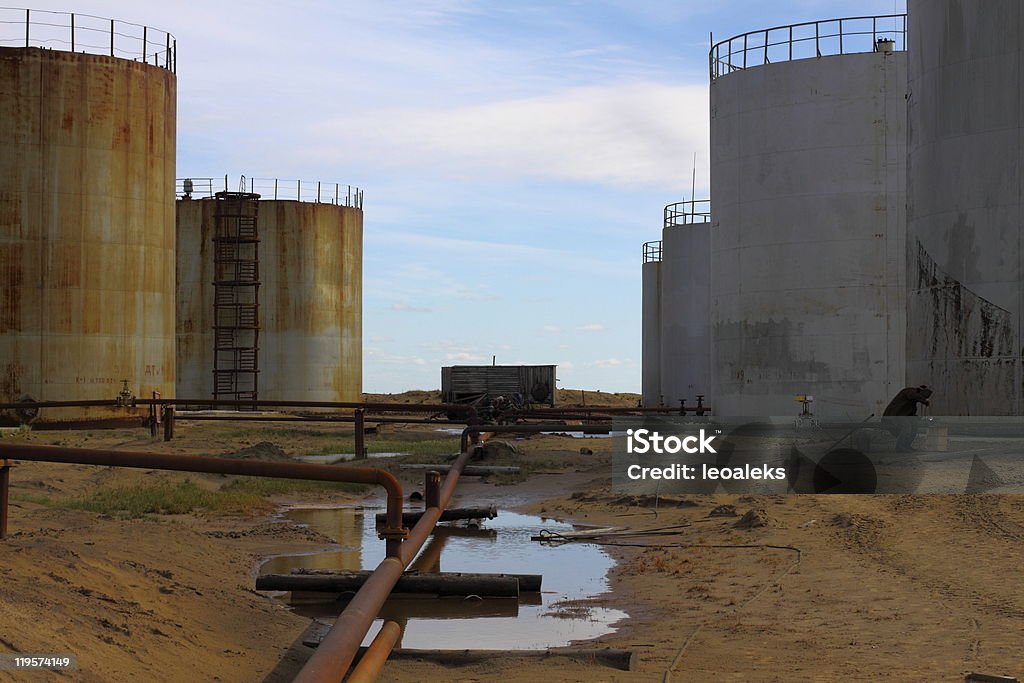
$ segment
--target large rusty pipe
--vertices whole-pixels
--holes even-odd
[[[386,490],[387,530],[394,533],[402,532],[403,489],[395,475],[380,469],[298,463],[275,462],[123,451],[84,449],[11,443],[0,443],[0,459],[37,461],[208,473],[356,483],[381,486]]]
[[[143,405],[153,403],[181,405],[240,407],[299,407],[316,408],[361,409],[377,412],[396,411],[419,412],[441,412],[451,410],[459,412],[476,412],[473,406],[462,404],[422,404],[390,402],[331,402],[296,400],[240,400],[188,399],[174,398],[176,399],[137,399],[136,404]],[[22,406],[33,404],[16,404]]]
[[[104,399],[102,400],[79,400],[57,401],[32,401],[0,403],[0,409],[39,408],[54,407],[111,407],[119,405],[116,399]]]
[[[385,662],[401,636],[402,629],[398,623],[393,621],[387,621],[382,626],[380,630],[364,653],[359,662],[353,669],[348,679],[348,683],[374,683],[379,677]]]
[[[160,405],[176,405],[243,407],[303,407],[310,408],[361,409],[377,412],[401,411],[412,412],[428,412],[432,413],[450,411],[473,414],[477,412],[474,406],[466,404],[422,404],[391,402],[333,402],[298,400],[250,400],[167,398],[134,398],[131,406]],[[87,407],[118,406],[118,400],[33,401],[0,403],[0,409],[74,407]]]
[[[431,534],[451,499],[462,471],[472,456],[472,450],[466,450],[453,462],[448,474],[445,478],[438,494],[439,506],[426,508],[420,518],[410,531],[400,550],[400,558],[404,565],[408,566]]]
[[[175,417],[176,421],[219,421],[242,422],[282,422],[337,423],[354,423],[356,418],[346,416],[321,416],[287,415],[280,416],[264,415],[249,415],[242,413],[227,415],[219,414],[215,415],[199,413],[177,413]],[[434,420],[427,418],[410,418],[378,417],[366,416],[363,421],[370,424],[418,424],[443,426],[448,425],[467,425],[466,421]]]
[[[426,510],[401,544],[398,556],[387,556],[371,574],[338,617],[313,654],[294,679],[294,683],[338,683],[343,679],[357,653],[362,640],[405,569],[421,548],[455,489],[462,470],[474,451],[466,448],[452,464],[440,492],[440,506]]]

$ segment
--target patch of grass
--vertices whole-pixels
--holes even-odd
[[[10,498],[14,501],[23,502],[27,502],[46,506],[53,507],[53,499],[43,495],[37,494],[12,493]]]
[[[445,438],[409,439],[388,437],[380,438],[368,436],[364,442],[368,453],[400,453],[409,454],[409,459],[404,462],[417,462],[416,458],[427,458],[426,462],[436,462],[442,456],[453,454],[459,452],[459,438]],[[339,439],[336,443],[304,450],[304,455],[322,455],[353,452],[354,444],[352,440]]]
[[[130,518],[142,517],[147,514],[185,514],[200,510],[227,512],[245,512],[255,508],[265,506],[266,502],[258,495],[242,491],[212,491],[199,487],[190,479],[178,482],[161,482],[141,486],[101,488],[88,495],[74,498],[51,498],[31,494],[24,496],[23,500],[57,508],[74,509]]]
[[[354,483],[289,479],[279,479],[264,477],[239,477],[232,481],[222,486],[220,492],[230,494],[250,494],[262,497],[299,492],[327,492],[338,491],[357,494],[364,493],[369,490],[368,486]]]

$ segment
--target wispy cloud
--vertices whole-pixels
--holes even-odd
[[[390,306],[389,310],[397,312],[410,313],[430,313],[433,309],[422,307],[414,306],[407,303],[395,303]]]
[[[592,182],[623,187],[647,186],[673,190],[683,186],[689,166],[678,161],[698,151],[700,168],[707,167],[708,99],[706,87],[669,85],[658,83],[618,83],[602,86],[573,87],[551,94],[480,104],[414,109],[402,107],[344,116],[323,125],[319,137],[336,142],[318,147],[315,154],[325,159],[339,155],[365,159],[397,169],[422,168],[460,180],[490,177]]]
[[[459,362],[474,363],[481,362],[485,359],[481,355],[463,352],[458,352],[456,353],[452,353],[446,354],[446,361]]]
[[[578,327],[577,329],[582,332],[601,332],[606,329],[604,325],[599,323],[589,323]]]

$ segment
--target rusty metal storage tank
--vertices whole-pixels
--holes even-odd
[[[1020,96],[1024,82],[1024,70],[1021,66],[1024,11],[1017,0],[988,0],[984,3],[947,0],[909,1],[909,63],[907,211],[908,221],[908,310],[907,383],[933,385],[931,413],[949,415],[1022,415],[1022,285],[1024,281],[1021,180],[1024,169],[1024,151],[1020,143],[1024,119]]]
[[[165,32],[120,21],[60,13],[2,9],[0,17],[0,105],[0,401],[13,401],[26,394],[38,400],[84,400],[115,399],[125,379],[132,393],[148,397],[154,390],[173,397],[175,381],[174,332],[174,194],[176,91],[174,38]],[[112,409],[68,408],[43,410],[42,420],[111,416]]]
[[[898,15],[815,22],[752,32],[715,44],[711,51],[712,341],[714,410],[719,415],[795,416],[797,395],[814,395],[814,412],[823,417],[862,418],[881,411],[904,380],[905,258],[905,99],[906,89],[905,16]]]
[[[677,407],[683,399],[689,407],[696,405],[699,397],[710,404],[710,248],[711,229],[709,200],[679,202],[665,206],[662,240],[644,244],[643,296],[642,399],[646,407],[663,405]]]
[[[258,342],[256,352],[258,371],[258,400],[360,401],[362,392],[362,191],[350,186],[314,182],[249,179],[243,189],[257,196],[256,227],[258,234]],[[177,396],[208,399],[214,396],[215,326],[215,276],[218,190],[227,186],[226,179],[192,178],[178,182],[177,219]],[[232,398],[219,391],[219,398]]]

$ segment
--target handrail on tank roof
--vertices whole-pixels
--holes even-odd
[[[661,240],[651,241],[643,243],[643,263],[660,262],[662,261],[662,250],[663,244]]]
[[[86,14],[0,6],[0,47],[28,48],[33,47],[115,57],[139,61],[176,72],[176,39],[169,32],[143,25]]]
[[[711,200],[687,200],[664,206],[664,228],[685,225],[698,224],[710,222],[711,218]]]
[[[356,186],[317,181],[251,178],[242,175],[237,190],[259,194],[262,200],[274,200],[332,204],[346,207],[363,209],[363,191]],[[189,177],[176,179],[175,198],[201,199],[212,198],[218,191],[229,191],[229,179],[226,175],[222,177],[212,178]]]
[[[714,81],[718,77],[737,71],[772,63],[827,56],[877,51],[882,52],[906,51],[906,13],[871,16],[858,16],[807,22],[750,31],[713,44],[709,52],[710,79]]]

